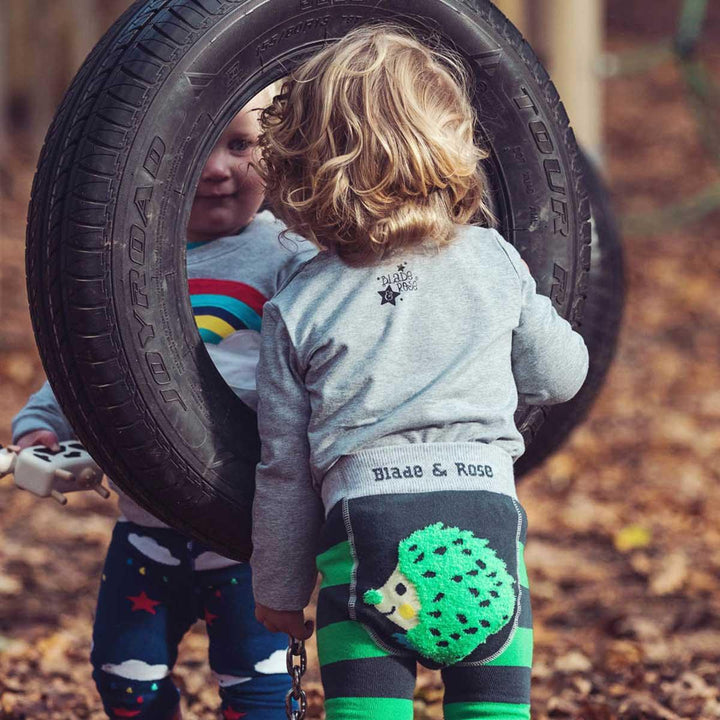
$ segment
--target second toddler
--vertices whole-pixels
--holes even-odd
[[[248,720],[280,720],[284,715],[284,698],[287,687],[284,656],[285,636],[268,632],[255,620],[248,565],[220,555],[167,525],[119,491],[120,517],[116,523],[104,566],[93,631],[92,672],[109,718],[131,717],[137,720],[179,720],[179,695],[170,676],[182,637],[196,620],[205,619],[209,641],[209,661],[219,683],[223,718],[248,716]],[[271,102],[273,92],[269,89],[257,96],[232,120],[213,149],[203,169],[193,203],[188,227],[187,260],[190,300],[200,334],[220,373],[243,401],[255,407],[255,373],[263,304],[295,269],[313,255],[313,251],[291,252],[277,241],[283,226],[269,211],[257,212],[264,198],[263,185],[249,164],[257,151],[259,107]],[[23,447],[71,439],[75,435],[46,382],[13,421],[13,439]]]

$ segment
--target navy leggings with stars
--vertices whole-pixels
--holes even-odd
[[[220,568],[221,558],[177,531],[165,528],[150,528],[120,520],[115,527],[104,567],[94,626],[92,655],[93,676],[109,718],[170,720],[178,710],[179,694],[169,675],[176,660],[179,642],[196,620],[205,619],[209,641],[209,661],[219,683],[223,717],[227,720],[278,720],[285,717],[284,698],[290,682],[285,670],[286,635],[268,632],[255,618],[249,564],[235,564]]]

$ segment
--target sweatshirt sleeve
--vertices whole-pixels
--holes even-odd
[[[317,255],[318,250],[307,241],[303,241],[293,240],[293,242],[303,243],[298,246],[297,251],[291,254],[283,264],[279,267],[276,280],[276,292],[283,288],[287,283],[306,263]]]
[[[521,283],[521,308],[519,322],[513,333],[512,352],[512,367],[520,401],[532,405],[556,404],[570,400],[581,389],[587,374],[589,361],[587,348],[581,335],[573,330],[568,321],[558,315],[549,298],[536,292],[536,284],[527,266],[513,246],[505,241],[498,234],[498,240],[518,275]]]
[[[263,317],[261,349],[257,375],[259,428],[262,445],[261,458],[256,475],[256,488],[253,509],[253,552],[251,560],[255,601],[277,610],[301,610],[308,604],[316,579],[315,557],[318,538],[324,519],[322,501],[312,484],[308,430],[310,415],[309,399],[294,349],[285,324],[274,306],[266,304]]]
[[[12,437],[14,443],[28,433],[37,430],[49,430],[55,433],[59,441],[67,441],[76,438],[74,431],[65,417],[53,392],[48,382],[46,380],[42,387],[35,393],[31,395],[26,404],[12,420]]]

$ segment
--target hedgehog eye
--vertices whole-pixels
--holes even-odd
[[[406,586],[402,583],[398,583],[395,587],[395,590],[397,594],[401,596],[405,594],[407,590]]]

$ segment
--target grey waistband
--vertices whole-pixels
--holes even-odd
[[[517,500],[512,459],[504,450],[488,444],[471,442],[467,443],[439,443],[417,444],[373,448],[342,457],[328,472],[323,479],[321,492],[326,513],[341,499],[373,495],[400,493],[418,493],[449,490],[483,490],[505,494]]]

